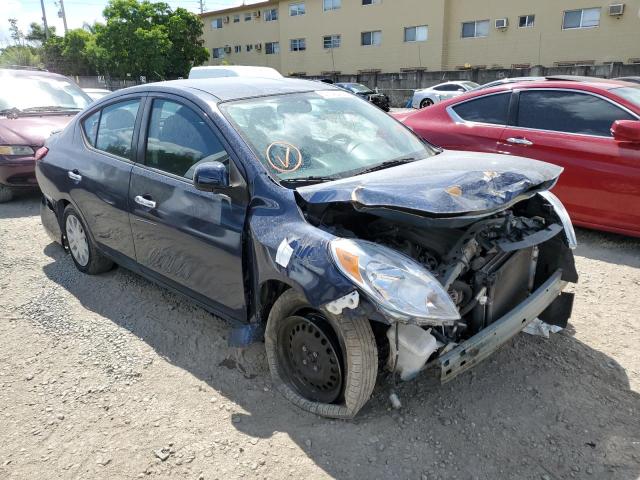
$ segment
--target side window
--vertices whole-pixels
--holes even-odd
[[[511,93],[502,93],[482,97],[462,103],[453,107],[456,114],[466,121],[503,125],[507,124],[509,104]]]
[[[190,108],[172,101],[155,99],[153,103],[148,129],[145,159],[145,164],[154,168],[189,179],[193,179],[193,173],[197,164],[210,161],[217,161],[228,164],[228,155],[219,141],[217,137],[205,123],[203,119]]]
[[[566,91],[522,91],[520,95],[517,125],[522,127],[545,130],[603,136],[611,136],[610,129],[614,120],[637,120],[632,115],[607,101],[589,94]]]
[[[448,84],[446,85],[442,85],[438,87],[435,87],[434,90],[439,91],[457,91],[461,89],[462,87],[458,85],[452,84]]]
[[[132,141],[135,122],[140,102],[138,99],[120,102],[108,106],[103,109],[97,134],[95,148],[125,158],[131,159],[132,155]]]
[[[100,111],[98,111],[85,118],[82,123],[82,127],[88,141],[91,146],[95,147],[97,130],[98,130],[98,123],[100,116]]]

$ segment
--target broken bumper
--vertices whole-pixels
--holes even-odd
[[[457,347],[427,364],[426,368],[434,368],[442,383],[449,381],[491,355],[503,345],[521,331],[559,297],[566,283],[562,278],[562,270],[557,270],[553,275],[524,301],[505,315]]]

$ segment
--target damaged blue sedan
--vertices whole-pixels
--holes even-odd
[[[441,150],[423,142],[414,133],[370,103],[330,85],[293,79],[233,79],[176,80],[116,91],[92,104],[37,152],[37,178],[43,193],[41,221],[53,239],[62,244],[79,270],[90,275],[105,272],[117,264],[187,296],[202,307],[232,323],[231,343],[242,345],[263,340],[274,385],[292,403],[309,412],[336,418],[352,418],[369,399],[380,369],[386,368],[405,381],[424,371],[446,382],[482,361],[536,319],[564,327],[572,310],[573,295],[562,292],[567,283],[577,281],[572,250],[576,243],[573,228],[564,207],[550,191],[562,171],[556,166],[512,156]]]

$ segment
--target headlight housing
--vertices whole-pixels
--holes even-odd
[[[400,321],[414,321],[420,325],[439,325],[450,324],[460,318],[459,312],[448,294],[434,276],[427,270],[410,258],[398,252],[372,242],[339,238],[332,241],[330,248],[333,259],[340,271],[356,285],[388,315]]]
[[[0,145],[0,155],[15,156],[33,156],[35,152],[33,148],[29,146],[13,145]]]

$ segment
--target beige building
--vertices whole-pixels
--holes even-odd
[[[434,71],[474,67],[513,68],[539,65],[550,66],[589,65],[613,62],[640,63],[640,0],[621,1],[587,0],[269,0],[264,2],[202,14],[205,45],[211,53],[209,64],[257,65],[274,67],[286,75],[296,74],[317,75],[339,72],[345,74],[373,71],[392,72],[422,69]]]

